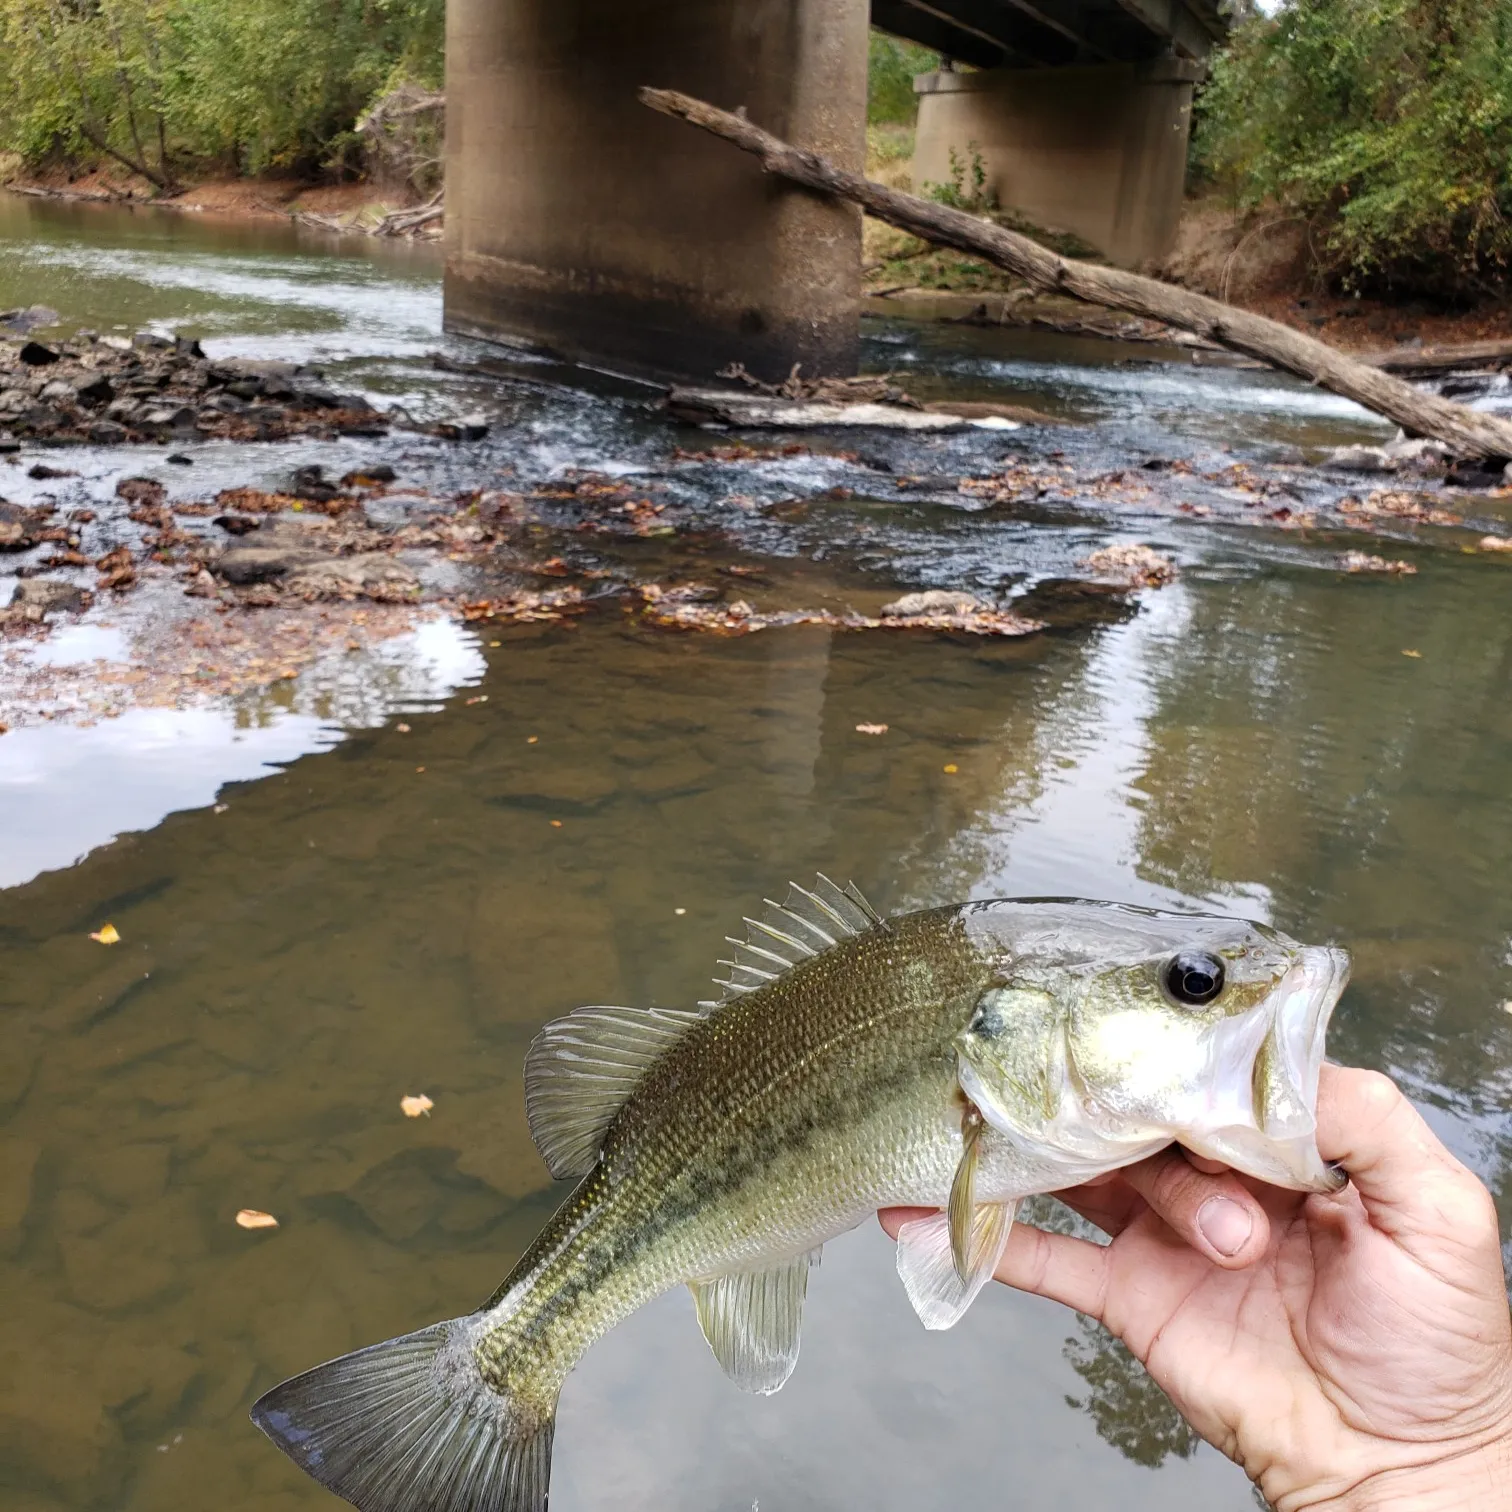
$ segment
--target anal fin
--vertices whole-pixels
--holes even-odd
[[[778,1391],[792,1373],[799,1353],[802,1316],[809,1269],[819,1260],[817,1249],[778,1267],[763,1271],[732,1274],[690,1284],[700,1326],[717,1360],[729,1378],[743,1390],[766,1395]]]
[[[1017,1203],[975,1205],[966,1244],[968,1268],[964,1276],[957,1271],[949,1214],[941,1211],[905,1224],[898,1233],[897,1268],[910,1300],[926,1329],[946,1330],[959,1321],[998,1266],[1009,1235],[1017,1207]]]

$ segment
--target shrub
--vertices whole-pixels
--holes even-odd
[[[1318,269],[1328,281],[1347,289],[1381,293],[1424,293],[1466,299],[1504,288],[1512,247],[1512,6],[1489,0],[1290,0],[1274,18],[1252,17],[1239,24],[1200,98],[1196,156],[1204,171],[1242,207],[1272,200],[1309,219]]]

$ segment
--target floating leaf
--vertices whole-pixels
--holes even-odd
[[[121,937],[115,926],[107,922],[99,931],[90,933],[91,939],[103,945],[112,945],[119,942]]]
[[[396,730],[400,733],[406,734],[411,732],[411,727],[409,724],[401,722],[396,725]]]
[[[868,735],[882,735],[888,732],[889,726],[884,723],[872,723],[862,722],[855,726],[856,732]]]
[[[1488,535],[1480,539],[1478,543],[1478,548],[1483,551],[1498,552],[1512,552],[1512,538],[1493,536]]]
[[[1421,651],[1414,649],[1404,649],[1401,654],[1406,657],[1414,659],[1421,659],[1422,655]]]
[[[959,769],[957,764],[953,763],[948,763],[943,766],[943,772],[947,774],[956,774]]]
[[[557,819],[553,819],[549,821],[552,827],[559,828],[563,827],[563,822]]]
[[[407,1118],[417,1118],[423,1116],[428,1116],[434,1105],[433,1100],[425,1094],[403,1096],[400,1105],[402,1111]]]
[[[238,1211],[235,1220],[238,1226],[248,1230],[271,1229],[279,1228],[279,1221],[271,1214],[258,1210],[246,1208]]]

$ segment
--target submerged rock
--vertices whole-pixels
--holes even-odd
[[[927,615],[950,614],[969,614],[991,609],[991,606],[964,592],[943,590],[928,590],[907,594],[883,606],[880,612],[884,618],[914,618]]]

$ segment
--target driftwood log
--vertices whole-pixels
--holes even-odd
[[[860,204],[867,213],[933,244],[948,246],[986,258],[1040,289],[1163,322],[1280,368],[1352,400],[1403,427],[1410,434],[1437,439],[1461,457],[1512,459],[1512,423],[1414,388],[1405,381],[1272,320],[1158,280],[1117,269],[1064,259],[1024,236],[967,213],[882,186],[783,141],[744,118],[675,91],[642,88],[642,103],[724,138],[760,158],[764,170],[815,191]]]

